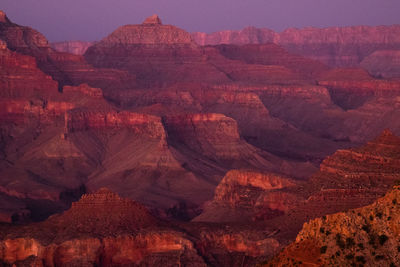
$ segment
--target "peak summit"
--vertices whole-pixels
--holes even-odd
[[[162,21],[161,20],[157,14],[155,14],[145,19],[143,23],[144,24],[149,25],[147,24],[154,25],[162,25]]]
[[[8,19],[7,18],[6,13],[4,11],[0,10],[0,22],[6,23]]]

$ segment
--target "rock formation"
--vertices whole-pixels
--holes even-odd
[[[398,81],[375,79],[368,74],[364,69],[348,68],[346,69],[336,69],[323,74],[319,77],[318,84],[327,87],[334,102],[345,109],[354,109],[363,105],[366,101],[375,97],[390,97],[398,94],[400,82]]]
[[[0,39],[6,42],[9,49],[16,52],[34,57],[39,68],[59,83],[60,91],[63,85],[78,85],[82,83],[87,83],[95,87],[99,87],[105,89],[112,87],[123,88],[136,86],[135,77],[121,71],[106,69],[97,69],[86,62],[82,56],[74,55],[66,53],[57,52],[51,48],[46,38],[39,32],[29,27],[17,25],[6,19],[6,22],[0,22]]]
[[[7,48],[5,42],[2,42],[2,49],[0,49],[0,71],[1,75],[0,84],[0,97],[31,97],[38,92],[42,93],[53,94],[57,92],[57,83],[51,77],[46,75],[37,67],[35,59],[29,56],[25,56],[11,51]]]
[[[162,86],[179,81],[193,81],[202,82],[209,80],[214,82],[229,81],[225,74],[207,62],[207,57],[202,49],[198,48],[196,44],[192,41],[190,34],[174,26],[168,25],[162,25],[158,17],[149,17],[142,25],[126,25],[119,28],[102,40],[90,47],[85,54],[85,58],[92,64],[97,67],[102,67],[126,70],[135,75],[142,82],[141,86]]]
[[[225,57],[236,60],[240,60],[250,64],[273,65],[285,66],[285,67],[301,74],[307,77],[311,77],[327,70],[327,66],[317,61],[314,61],[303,57],[288,53],[284,48],[272,43],[266,44],[248,44],[237,46],[239,45],[220,45],[216,47]]]
[[[143,24],[148,25],[162,25],[161,19],[159,18],[157,14],[155,14],[145,19],[145,22],[144,20]]]
[[[54,49],[59,52],[71,53],[72,54],[79,55],[83,55],[89,47],[93,45],[94,43],[95,42],[75,41],[63,41],[65,42],[60,42],[50,43],[50,46]]]
[[[18,227],[9,232],[1,230],[0,253],[0,263],[5,264],[12,264],[35,265],[41,263],[41,266],[68,265],[110,265],[133,264],[160,265],[172,266],[174,262],[181,264],[189,263],[195,266],[205,266],[202,258],[198,256],[192,242],[186,238],[184,234],[171,229],[159,228],[157,220],[141,205],[130,200],[122,198],[106,189],[102,189],[93,194],[84,195],[79,202],[74,203],[71,209],[60,215],[53,216],[46,221],[36,225]]]
[[[344,67],[357,66],[365,57],[378,50],[399,49],[400,43],[399,34],[400,28],[397,24],[392,26],[362,26],[340,27],[323,28],[321,29],[309,27],[301,29],[289,28],[279,34],[268,29],[259,29],[251,27],[238,31],[223,31],[210,34],[198,33],[192,33],[194,39],[198,44],[203,45],[232,44],[257,44],[274,43],[280,45],[292,53],[297,54],[320,61],[330,66],[337,67]]]
[[[400,261],[398,252],[399,244],[398,235],[400,190],[397,185],[391,191],[371,205],[357,209],[325,216],[306,223],[294,242],[286,248],[266,266],[280,266],[295,265],[304,266],[315,265],[319,266],[326,265],[336,266],[355,265],[359,264],[367,266],[394,266]]]
[[[227,173],[215,190],[215,194],[213,200],[207,204],[203,213],[192,221],[223,222],[249,222],[261,219],[269,219],[283,214],[294,207],[301,199],[294,194],[286,191],[284,189],[296,186],[296,182],[276,174],[242,170],[232,170]]]
[[[376,77],[389,78],[400,78],[400,50],[379,50],[381,51],[376,51],[371,54],[363,59],[363,60],[359,65],[364,68],[369,72]]]

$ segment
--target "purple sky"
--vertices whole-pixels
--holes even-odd
[[[4,10],[10,19],[18,24],[31,26],[44,34],[51,41],[74,40],[99,40],[107,35],[119,26],[127,24],[139,24],[148,16],[157,12],[165,24],[172,24],[190,31],[197,31],[210,32],[229,29],[240,29],[247,26],[265,27],[280,31],[289,27],[295,27],[314,26],[318,27],[360,25],[383,25],[400,24],[400,0],[1,0],[0,9]]]

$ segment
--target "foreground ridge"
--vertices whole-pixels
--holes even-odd
[[[292,266],[296,265],[301,266],[348,266],[358,264],[369,266],[395,266],[400,262],[399,251],[400,244],[398,239],[400,232],[399,226],[400,218],[400,186],[394,186],[392,190],[371,205],[346,212],[337,213],[312,220],[304,225],[296,240],[286,248],[277,256],[272,260],[269,266]]]

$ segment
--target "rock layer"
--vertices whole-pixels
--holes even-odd
[[[256,44],[275,43],[282,46],[290,52],[314,59],[322,62],[330,66],[341,67],[357,66],[365,57],[378,50],[399,49],[400,43],[399,37],[400,28],[397,24],[392,26],[361,26],[341,27],[321,28],[321,29],[309,27],[301,29],[289,28],[279,34],[268,29],[259,29],[251,27],[238,31],[223,31],[210,34],[198,33],[192,33],[194,39],[198,44],[203,45],[232,44]]]
[[[361,264],[368,266],[384,265],[387,266],[397,264],[400,260],[398,256],[399,214],[399,206],[400,196],[398,187],[393,187],[395,188],[371,205],[343,213],[334,214],[313,220],[305,224],[293,243],[283,250],[268,266],[284,266],[297,263],[301,266],[316,265],[326,265],[339,266]]]
[[[83,55],[89,47],[93,45],[94,43],[95,42],[75,41],[65,41],[63,42],[58,42],[52,43],[50,44],[52,48],[59,52],[64,52],[73,54],[78,55]]]

